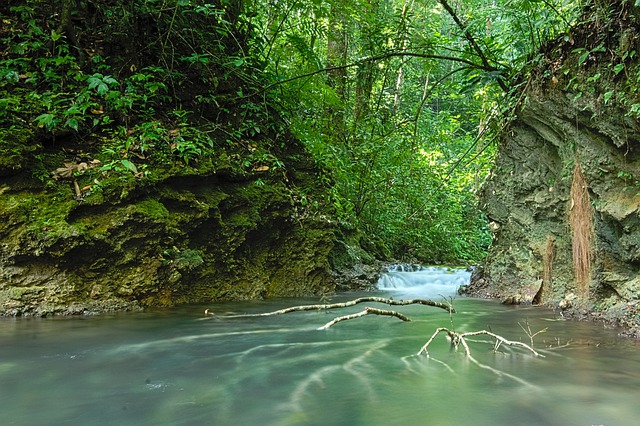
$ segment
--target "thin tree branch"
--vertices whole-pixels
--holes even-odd
[[[393,316],[398,318],[406,322],[411,322],[410,318],[396,311],[387,310],[383,310],[374,308],[366,307],[364,310],[358,313],[338,317],[327,323],[323,326],[318,328],[318,330],[323,330],[327,329],[337,323],[342,321],[349,320],[361,317],[366,315],[371,314],[386,316]]]
[[[282,29],[283,26],[288,19],[291,13],[298,3],[296,0],[290,6],[285,12],[284,16],[278,25],[269,42],[269,46],[267,52],[263,56],[265,60],[269,58],[277,37]]]
[[[465,338],[468,336],[487,335],[492,337],[503,344],[510,346],[515,346],[523,348],[531,352],[536,356],[545,357],[530,346],[524,343],[517,341],[511,341],[504,338],[496,334],[485,330],[480,331],[461,333],[460,337]]]
[[[508,340],[494,333],[484,330],[474,332],[460,333],[441,327],[436,330],[424,346],[420,350],[417,355],[424,353],[430,358],[428,347],[437,335],[443,332],[447,334],[451,341],[451,346],[456,349],[459,345],[463,346],[467,359],[478,367],[488,370],[501,377],[507,377],[524,385],[533,386],[532,384],[518,377],[496,369],[480,362],[471,355],[471,351],[468,345],[466,337],[479,335],[481,334],[490,336],[496,339],[494,351],[497,351],[498,347],[502,344],[509,346],[517,346],[525,349],[531,352],[534,356],[545,357],[528,345],[521,342]]]
[[[509,346],[516,346],[521,347],[529,351],[536,356],[544,357],[544,355],[539,354],[537,351],[527,344],[521,342],[508,340],[492,332],[484,330],[472,332],[460,333],[450,330],[444,327],[441,327],[436,330],[428,341],[423,346],[418,353],[418,355],[425,353],[429,358],[428,347],[437,335],[444,331],[451,339],[451,344],[455,349],[461,344],[464,348],[467,356],[471,355],[470,349],[466,341],[467,336],[487,335],[492,337],[502,344]]]
[[[490,64],[484,52],[480,47],[473,36],[468,29],[466,25],[462,22],[453,9],[446,0],[438,0],[449,14],[462,31],[465,37],[482,62],[482,67],[478,67],[488,71],[497,71],[498,69]],[[508,92],[509,88],[502,79],[498,78],[497,81],[503,91]]]
[[[254,317],[258,317],[278,315],[294,312],[316,310],[324,310],[348,307],[361,303],[374,302],[398,306],[414,304],[418,304],[440,308],[455,314],[455,310],[450,304],[446,303],[437,302],[427,299],[396,300],[379,297],[364,297],[342,303],[326,304],[304,305],[296,306],[266,313],[252,314],[228,315],[223,318]],[[204,315],[216,315],[207,309]]]
[[[465,152],[457,160],[442,180],[440,186],[428,194],[423,204],[409,215],[406,220],[410,220],[426,207],[436,194],[440,192],[454,172],[460,165],[464,159],[479,142],[485,134],[486,126],[476,137],[473,142]],[[517,110],[522,103],[526,93],[526,91],[534,76],[530,76],[518,99],[513,107],[510,111],[509,115],[503,120],[503,124],[500,129],[496,134],[496,136],[464,164],[464,168],[481,155],[493,142],[495,138],[499,137],[510,124],[513,117],[515,117]],[[488,122],[495,116],[495,111],[490,116]]]
[[[345,65],[327,67],[306,73],[294,76],[277,81],[267,85],[258,91],[248,94],[237,99],[249,98],[282,84],[323,73],[359,66],[367,62],[373,62],[394,57],[416,57],[426,59],[432,59],[443,60],[467,64],[472,68],[480,69],[486,71],[498,71],[499,69],[487,63],[479,64],[470,60],[453,56],[440,55],[423,53],[398,51],[400,52],[387,52],[377,55],[366,57]]]
[[[567,19],[566,19],[552,3],[547,0],[542,0],[543,3],[554,11],[559,18],[566,24],[570,31],[571,30],[573,29],[573,25],[571,25]]]

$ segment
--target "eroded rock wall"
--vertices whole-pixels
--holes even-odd
[[[0,183],[0,315],[26,315],[71,314],[229,300],[242,300],[284,296],[317,295],[334,291],[336,283],[329,261],[335,242],[335,225],[317,209],[300,201],[293,179],[299,184],[303,178],[311,181],[316,171],[299,162],[287,177],[233,174],[223,167],[199,175],[195,169],[190,174],[170,175],[157,182],[149,182],[127,189],[115,186],[110,194],[106,188],[81,200],[74,199],[71,181],[50,191],[17,175]],[[316,188],[311,197],[321,197],[322,188]]]
[[[570,307],[618,319],[631,326],[638,325],[637,306],[640,293],[640,119],[634,111],[640,101],[635,87],[639,69],[635,57],[638,41],[634,10],[619,12],[615,28],[601,28],[602,33],[584,32],[581,44],[558,44],[528,77],[522,105],[515,119],[502,136],[495,166],[482,194],[481,206],[489,216],[494,237],[489,256],[472,279],[472,294],[497,297],[512,303],[541,303],[565,308]],[[573,185],[582,173],[583,179],[577,187],[584,189],[587,205],[582,205]],[[586,283],[581,285],[580,272],[588,268]],[[581,240],[587,240],[588,251],[580,253]]]

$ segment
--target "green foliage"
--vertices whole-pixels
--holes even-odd
[[[190,249],[180,250],[174,246],[170,249],[163,251],[163,263],[173,269],[180,270],[186,270],[188,271],[198,267],[204,263],[201,251]]]
[[[492,137],[500,130],[495,119],[509,113],[512,77],[544,42],[569,28],[575,17],[576,2],[515,0],[457,2],[453,8],[444,0],[425,3],[388,0],[366,2],[287,0],[281,2],[183,1],[42,2],[33,0],[18,6],[0,6],[0,17],[9,29],[0,33],[0,130],[0,154],[23,167],[41,153],[43,145],[57,147],[57,141],[70,138],[103,163],[90,177],[121,177],[123,181],[151,178],[162,169],[194,168],[219,158],[234,162],[242,174],[260,173],[256,186],[264,185],[268,176],[288,177],[277,152],[283,148],[289,128],[304,142],[316,161],[330,173],[331,201],[343,227],[364,229],[374,241],[385,241],[395,257],[418,258],[425,261],[472,261],[481,258],[488,243],[485,222],[475,207],[475,193],[487,173],[493,151]],[[599,51],[597,45],[578,54],[584,64]],[[610,67],[617,74],[629,72],[624,58]],[[605,90],[604,102],[618,101],[617,91]],[[640,102],[628,101],[629,115],[638,115]],[[71,6],[71,22],[64,23],[64,5]],[[605,74],[592,73],[592,84]],[[12,172],[2,162],[0,172]],[[620,52],[630,58],[636,52]]]
[[[246,94],[257,92],[259,77],[255,56],[251,55],[246,18],[235,2],[225,2],[224,6],[202,1],[179,1],[163,5],[146,1],[100,3],[89,7],[85,2],[55,3],[29,1],[23,6],[0,6],[0,16],[8,31],[0,31],[0,138],[3,157],[13,164],[8,170],[17,170],[28,163],[31,155],[39,155],[44,143],[71,136],[102,160],[101,174],[133,175],[142,178],[153,175],[156,169],[172,168],[174,162],[196,167],[202,160],[219,156],[216,139],[226,140],[228,148],[248,137],[257,139],[282,130],[271,116],[270,107],[264,98],[258,100]],[[71,6],[71,30],[60,21],[65,5]],[[30,137],[16,139],[8,133]],[[73,45],[79,40],[87,43],[82,46]],[[213,117],[215,124],[205,126]]]
[[[111,86],[118,85],[117,80],[110,76],[104,76],[100,73],[96,73],[87,77],[88,87],[89,90],[95,89],[98,94],[102,96],[106,95],[109,91]]]
[[[259,25],[268,43],[264,45],[268,71],[272,74],[279,99],[285,107],[294,132],[309,148],[317,161],[330,171],[333,179],[332,202],[343,227],[364,229],[372,238],[386,241],[395,257],[448,262],[473,261],[482,257],[490,241],[484,218],[477,211],[475,194],[488,172],[494,149],[492,139],[499,130],[496,118],[510,114],[511,103],[503,88],[509,89],[510,79],[545,41],[565,31],[575,18],[576,5],[569,2],[541,2],[526,0],[457,3],[451,15],[443,2],[433,2],[422,8],[411,2],[387,0],[364,4],[359,2],[291,2],[280,7],[269,4],[256,6],[255,15],[266,17]],[[345,68],[321,73],[316,70],[341,60]],[[349,39],[343,44],[331,42],[330,37]]]

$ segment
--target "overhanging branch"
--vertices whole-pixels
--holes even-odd
[[[259,91],[246,95],[239,99],[251,97],[268,90],[276,86],[300,79],[307,78],[319,74],[358,66],[368,62],[374,62],[395,57],[415,57],[419,58],[441,60],[465,64],[472,68],[479,69],[489,72],[492,71],[499,71],[499,68],[492,66],[484,59],[481,65],[468,59],[452,56],[413,52],[393,51],[395,52],[387,52],[377,55],[366,57],[344,65],[328,67],[302,74],[294,76],[274,82],[266,86]]]
[[[496,71],[499,69],[490,64],[484,52],[480,47],[475,39],[468,29],[465,23],[462,22],[456,13],[446,0],[438,0],[452,18],[456,24],[462,31],[470,45],[482,62],[482,66],[478,68],[488,71]],[[503,80],[498,78],[497,81],[502,90],[508,93],[509,89]]]

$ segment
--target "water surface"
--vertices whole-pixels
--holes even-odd
[[[207,305],[217,315],[204,317],[204,305],[137,313],[78,318],[0,319],[0,412],[3,424],[14,425],[351,425],[633,425],[640,416],[640,358],[637,341],[619,338],[616,331],[597,324],[566,321],[550,310],[532,307],[508,307],[493,301],[459,298],[453,302],[458,312],[451,317],[446,311],[425,306],[392,307],[412,318],[411,322],[371,315],[339,323],[324,331],[316,329],[337,316],[362,311],[362,304],[340,311],[297,312],[273,317],[224,318],[229,314],[266,312],[293,305],[319,303],[318,299],[291,299]],[[495,347],[493,343],[471,343],[472,354],[481,367],[469,361],[462,350],[452,352],[443,334],[430,347],[431,357],[414,356],[438,327],[454,327],[458,332],[486,329],[510,339],[531,343],[526,331],[548,330],[535,337],[533,345],[545,357]],[[418,296],[412,285],[391,287],[376,294],[398,299]],[[453,295],[454,285],[438,289],[440,301]],[[369,294],[336,295],[331,302],[344,301]],[[366,304],[389,310],[387,305]]]

